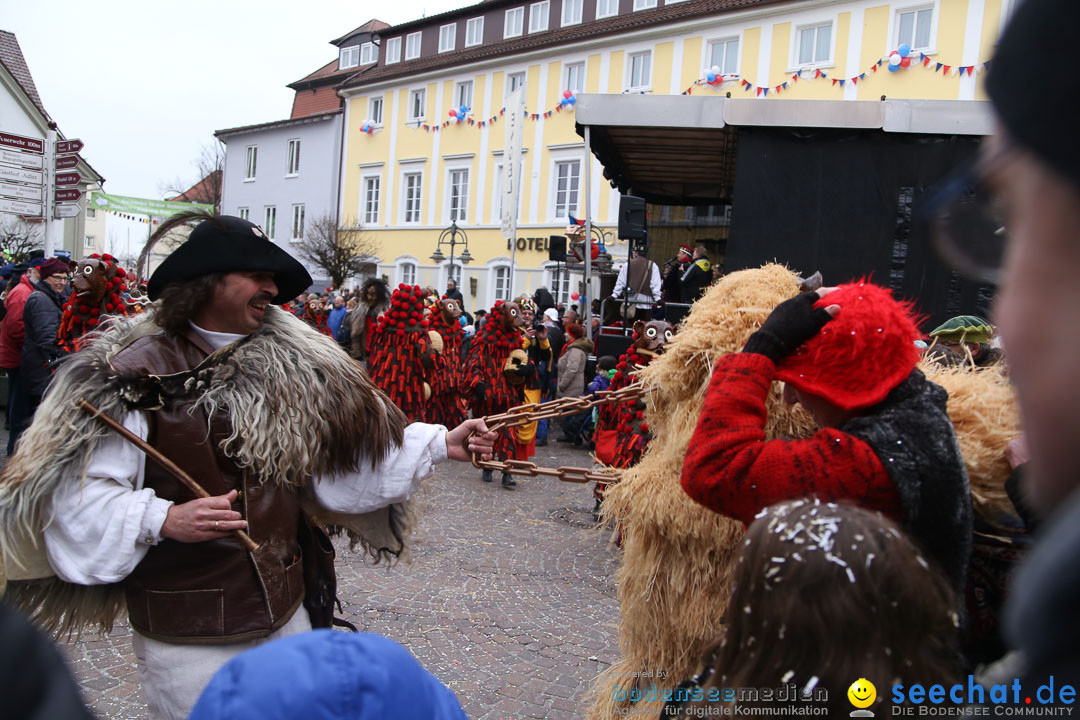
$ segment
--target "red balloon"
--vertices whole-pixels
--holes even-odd
[[[570,297],[571,297],[571,299],[575,301],[579,299],[579,294],[577,293],[572,293]]]
[[[900,66],[905,68],[910,66],[911,61],[911,57],[903,57],[900,62]]]
[[[592,260],[596,260],[599,255],[599,246],[594,242],[591,246],[591,250],[590,252]]]
[[[449,116],[452,117],[457,117],[457,113],[458,114],[456,109],[451,108],[449,111]]]
[[[563,97],[567,99],[571,97],[573,93],[569,90],[564,90],[563,93]]]

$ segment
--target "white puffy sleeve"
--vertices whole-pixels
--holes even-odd
[[[58,577],[69,582],[86,585],[102,584],[118,582],[131,573],[152,545],[160,541],[160,531],[172,502],[158,498],[152,489],[143,488],[145,454],[118,435],[110,434],[100,442],[89,463],[85,479],[73,478],[57,490],[52,499],[52,519],[44,530],[46,549],[50,563]],[[148,426],[143,412],[131,412],[122,420],[125,427],[143,439],[147,438]]]
[[[430,473],[434,465],[447,459],[446,440],[447,429],[441,425],[414,423],[406,427],[402,445],[391,448],[381,462],[373,469],[369,461],[361,460],[358,468],[351,472],[316,478],[312,485],[313,494],[320,504],[331,511],[353,514],[369,512],[407,499],[419,489],[421,481]]]

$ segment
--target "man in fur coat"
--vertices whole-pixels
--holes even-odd
[[[143,689],[153,718],[184,718],[215,671],[236,654],[266,640],[329,624],[333,599],[332,547],[319,532],[326,523],[343,529],[375,559],[392,560],[402,553],[413,520],[408,501],[435,463],[492,451],[493,438],[480,421],[469,421],[453,430],[408,421],[333,342],[277,306],[312,283],[304,268],[245,219],[184,214],[162,225],[159,236],[182,222],[200,221],[184,244],[161,264],[149,281],[148,297],[161,302],[154,311],[118,322],[68,360],[58,372],[38,414],[0,478],[0,588],[7,582],[6,598],[52,632],[77,631],[94,626],[107,630],[126,605]],[[186,471],[211,497],[200,498],[155,461],[75,405],[83,397]],[[235,532],[244,529],[259,547],[249,552]]]

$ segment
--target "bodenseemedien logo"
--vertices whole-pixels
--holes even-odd
[[[849,701],[856,709],[850,713],[850,717],[874,717],[874,713],[866,708],[873,704],[876,698],[876,688],[871,682],[864,678],[858,678],[848,689],[847,694]]]

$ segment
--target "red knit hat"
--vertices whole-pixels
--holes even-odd
[[[842,309],[819,333],[778,364],[777,378],[807,393],[822,397],[840,408],[851,410],[872,406],[883,400],[889,392],[907,378],[919,359],[919,351],[914,342],[921,337],[912,305],[893,298],[890,290],[865,281],[842,285],[815,303],[816,309],[838,304]]]

